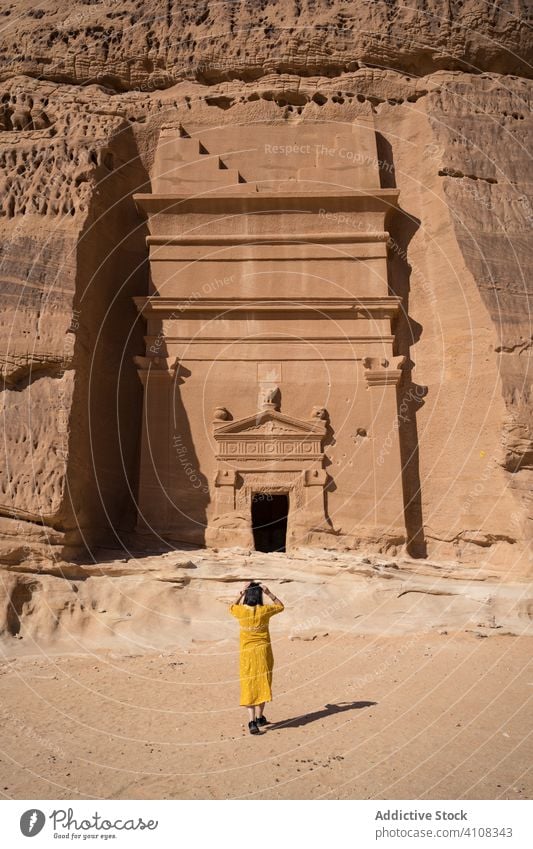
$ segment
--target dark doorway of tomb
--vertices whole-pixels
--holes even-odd
[[[275,495],[260,492],[253,495],[252,502],[252,524],[255,549],[262,552],[285,552],[286,546],[287,523],[289,500],[287,495]]]

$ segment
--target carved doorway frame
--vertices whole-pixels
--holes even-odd
[[[213,423],[216,448],[217,471],[215,479],[215,515],[208,528],[208,544],[225,547],[233,545],[253,548],[252,517],[252,499],[255,492],[288,495],[289,505],[287,520],[287,549],[305,531],[327,523],[324,492],[327,479],[322,444],[327,431],[325,411],[314,411],[307,421],[286,416],[268,405],[266,409],[247,417],[235,421],[220,417],[224,414],[230,417],[225,408],[217,408],[218,416]]]

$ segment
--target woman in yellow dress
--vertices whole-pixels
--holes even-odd
[[[267,719],[263,714],[265,703],[273,698],[271,690],[273,665],[274,661],[269,631],[269,621],[272,616],[284,610],[284,604],[265,586],[252,581],[243,588],[236,602],[230,606],[230,613],[240,621],[240,681],[241,691],[240,704],[247,707],[249,720],[248,725],[251,734],[260,734],[260,726],[267,725]],[[263,592],[271,598],[272,604],[263,605]]]

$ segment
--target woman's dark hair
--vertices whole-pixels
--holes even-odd
[[[246,589],[244,597],[244,604],[251,606],[263,605],[263,592],[261,586],[256,582],[251,582],[250,586]]]

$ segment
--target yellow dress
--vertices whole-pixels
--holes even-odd
[[[234,604],[230,606],[230,613],[238,619],[241,627],[240,634],[240,704],[245,707],[259,704],[272,700],[272,674],[274,662],[269,631],[269,621],[272,616],[283,611],[285,607],[281,604],[259,605],[254,607],[246,605]]]

